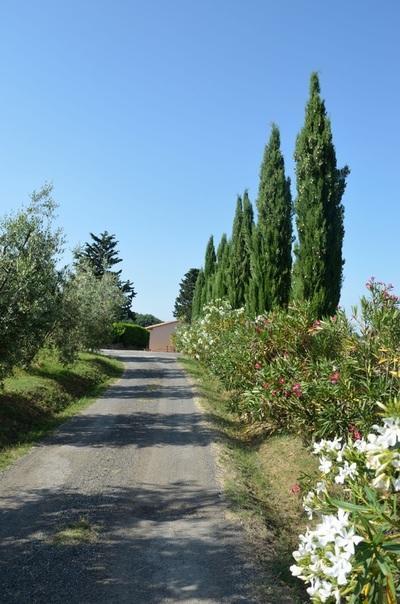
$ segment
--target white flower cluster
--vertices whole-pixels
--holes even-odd
[[[331,441],[323,440],[314,444],[314,452],[321,455],[319,468],[322,474],[337,484],[345,485],[348,481],[357,479],[359,473],[365,474],[368,470],[372,472],[371,483],[374,488],[397,492],[400,492],[400,418],[387,417],[383,421],[383,426],[373,425],[374,432],[368,434],[367,439],[362,438],[342,445],[341,439],[337,438]]]
[[[359,452],[365,456],[365,463],[367,468],[373,471],[375,475],[372,481],[372,486],[378,489],[387,491],[392,490],[396,492],[400,492],[400,418],[390,418],[384,418],[382,426],[372,426],[376,433],[369,434],[366,440],[356,441],[355,446]]]
[[[322,518],[322,522],[313,530],[308,529],[305,535],[300,535],[300,547],[293,555],[297,563],[290,568],[292,573],[310,585],[307,590],[314,602],[340,601],[341,593],[348,582],[353,568],[352,557],[355,553],[355,547],[362,539],[355,531],[354,525],[349,522],[349,513],[339,509],[337,516],[329,515],[331,508],[329,497],[329,489],[333,487],[336,494],[339,487],[349,494],[355,489],[365,486],[374,487],[382,498],[395,497],[400,490],[400,417],[386,417],[382,424],[373,426],[373,431],[367,437],[345,443],[339,437],[332,440],[322,440],[314,444],[314,453],[319,455],[319,468],[321,476],[314,488],[307,493],[303,500],[303,506],[310,519],[316,514]]]
[[[178,331],[176,340],[179,350],[199,360],[212,356],[214,347],[218,340],[219,335],[223,333],[224,329],[232,328],[238,318],[244,315],[244,309],[232,309],[230,303],[225,300],[218,300],[205,306],[203,310],[203,314],[202,318],[194,322],[189,326],[181,327]]]
[[[325,602],[330,599],[334,598],[336,602],[340,602],[341,597],[340,588],[347,584],[349,575],[353,568],[352,561],[355,551],[355,546],[363,540],[356,534],[349,521],[349,513],[339,509],[337,515],[330,515],[322,516],[322,522],[313,530],[308,529],[304,535],[300,535],[300,542],[299,549],[293,553],[296,563],[290,567],[291,573],[309,584],[307,591],[314,602]]]

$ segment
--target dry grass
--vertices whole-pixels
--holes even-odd
[[[95,527],[91,525],[87,519],[82,517],[76,522],[62,529],[56,533],[53,540],[56,545],[78,545],[84,543],[93,543],[98,538],[98,531]]]

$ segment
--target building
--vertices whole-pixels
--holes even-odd
[[[169,352],[174,352],[175,348],[171,337],[175,331],[178,325],[178,320],[174,320],[149,326],[148,325],[146,329],[150,330],[149,347],[149,351],[162,352],[160,351]]]

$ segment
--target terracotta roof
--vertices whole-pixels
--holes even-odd
[[[176,320],[172,320],[170,321],[162,322],[157,324],[151,325],[146,327],[146,329],[151,329],[165,325],[171,324],[173,323],[177,323],[180,321]]]

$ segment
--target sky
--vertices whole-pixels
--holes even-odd
[[[302,127],[311,71],[317,71],[331,121],[339,168],[347,163],[351,170],[345,195],[344,280],[341,303],[347,309],[356,304],[370,275],[393,283],[400,292],[399,234],[400,100],[400,3],[396,0],[336,0],[330,3],[319,0],[74,0],[0,0],[0,206],[2,214],[19,209],[44,182],[53,182],[59,221],[68,242],[63,261],[70,262],[72,248],[88,240],[90,232],[108,231],[117,235],[124,277],[133,280],[137,293],[133,310],[170,320],[180,281],[189,268],[202,266],[207,240],[212,233],[217,242],[223,232],[230,232],[237,195],[247,188],[254,203],[257,195],[260,164],[272,121],[280,126],[282,147],[295,196],[295,181],[293,155],[296,137]]]

